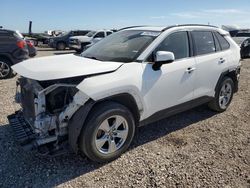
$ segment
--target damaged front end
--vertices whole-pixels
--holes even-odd
[[[37,149],[42,154],[54,154],[63,149],[64,143],[67,143],[68,133],[68,123],[70,119],[78,109],[86,103],[89,99],[89,97],[75,87],[84,79],[81,77],[72,79],[64,79],[44,81],[38,81],[22,77],[18,79],[17,83],[16,102],[21,104],[22,109],[14,114],[9,116],[8,119],[14,130],[18,141],[26,150],[32,150]]]

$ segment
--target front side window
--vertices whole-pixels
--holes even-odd
[[[166,51],[173,52],[175,56],[175,59],[180,59],[184,58],[189,57],[189,46],[188,33],[186,32],[177,32],[172,34],[171,33],[168,37],[167,35],[166,39],[156,48],[155,52],[160,51]]]
[[[107,32],[107,36],[113,33],[111,32]]]
[[[221,35],[217,32],[216,31],[215,35],[219,42],[222,50],[225,50],[230,48],[230,45],[226,39]]]
[[[196,49],[196,55],[200,55],[212,53],[216,51],[215,45],[213,37],[212,32],[208,31],[193,31],[192,34],[194,41]]]
[[[132,62],[136,60],[136,59],[152,42],[156,38],[160,35],[161,32],[155,31],[130,30],[124,30],[113,34],[106,38],[105,38],[89,48],[85,51],[82,54],[83,57],[95,59],[102,61],[128,62]]]
[[[93,37],[93,35],[97,32],[93,31],[91,31],[87,33],[86,36],[89,37]]]

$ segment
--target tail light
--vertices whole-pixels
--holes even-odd
[[[26,41],[26,42],[29,47],[33,47],[33,43],[30,41]]]
[[[17,46],[22,49],[25,48],[26,44],[26,42],[22,40],[21,40],[17,42]]]

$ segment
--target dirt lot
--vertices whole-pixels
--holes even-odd
[[[46,158],[40,157],[34,154],[25,152],[15,143],[13,134],[7,120],[7,115],[12,113],[19,108],[13,101],[15,90],[15,78],[8,80],[0,80],[0,187],[52,187],[56,186],[61,187],[238,187],[250,187],[250,60],[246,60],[241,63],[243,64],[239,91],[235,96],[229,109],[224,113],[219,114],[212,112],[205,106],[200,107],[147,126],[140,128],[139,133],[131,149],[118,159],[108,164],[101,165],[93,163],[79,156],[73,155],[67,155],[51,158]],[[40,49],[37,56],[56,55],[70,52],[56,52],[49,49]]]

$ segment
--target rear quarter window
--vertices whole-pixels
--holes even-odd
[[[215,32],[215,35],[219,42],[222,50],[226,50],[230,48],[230,44],[229,43],[222,35],[217,32]]]
[[[11,41],[15,39],[15,36],[14,38],[13,33],[5,31],[0,31],[0,42],[4,42],[8,41],[12,40]]]

